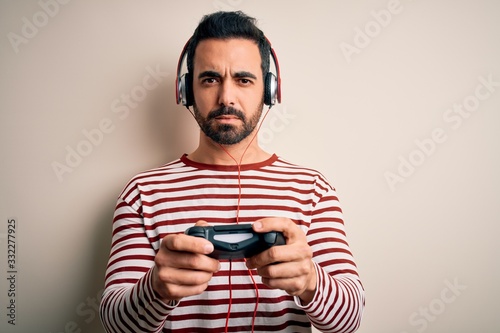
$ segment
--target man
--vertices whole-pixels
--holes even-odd
[[[324,332],[353,332],[358,328],[364,305],[364,292],[345,235],[341,211],[335,191],[319,172],[288,163],[276,155],[268,153],[257,144],[258,123],[263,110],[266,85],[271,48],[263,33],[255,25],[255,20],[240,12],[218,12],[204,17],[187,45],[188,77],[184,93],[193,105],[193,115],[201,128],[198,149],[164,166],[139,174],[130,181],[119,197],[113,222],[113,238],[100,314],[107,332],[236,332],[311,332],[311,325]],[[279,231],[283,233],[286,244],[272,248],[245,260],[217,260],[208,256],[214,249],[208,240],[183,234],[187,228],[197,225],[252,223],[255,232]]]

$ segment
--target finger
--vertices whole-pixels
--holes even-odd
[[[298,262],[288,262],[280,263],[273,265],[268,265],[257,268],[257,272],[260,276],[264,278],[277,279],[298,278],[304,276],[308,276],[312,271],[314,269],[311,265],[309,261],[300,261]]]
[[[210,226],[209,223],[203,220],[200,220],[196,222],[195,226]]]
[[[159,292],[162,297],[169,300],[178,300],[184,297],[200,294],[208,287],[208,283],[212,276],[212,274],[201,272],[195,272],[183,270],[178,270],[170,268],[164,268],[160,269],[157,269],[157,272],[154,276],[154,285],[157,286],[156,291]]]
[[[208,287],[208,283],[206,284],[193,286],[177,285],[171,285],[165,286],[164,294],[166,294],[165,298],[169,300],[176,300],[174,301],[180,300],[185,297],[202,294]]]
[[[295,262],[307,261],[312,258],[312,251],[308,244],[304,242],[296,242],[296,243],[285,245],[279,246],[275,246],[252,257],[247,259],[246,264],[249,269],[264,267],[270,265],[280,264],[288,262]]]
[[[305,290],[307,285],[305,281],[298,279],[290,278],[276,279],[262,278],[262,283],[268,287],[272,289],[280,289],[286,291],[290,295],[294,296],[298,296],[302,294]]]
[[[271,217],[258,220],[253,224],[254,231],[261,233],[267,232],[274,231],[282,232],[284,236],[288,243],[297,241],[297,240],[306,238],[304,232],[291,220],[287,218],[277,217]]]
[[[158,269],[158,277],[161,282],[167,284],[179,285],[188,286],[192,286],[203,285],[209,282],[213,275],[212,272],[196,270],[183,269],[168,267]]]
[[[272,247],[258,254],[246,259],[246,264],[249,269],[259,268],[265,266],[281,262],[286,262],[295,260],[295,256],[291,250],[290,251],[291,245],[281,245]]]
[[[186,252],[204,254],[210,254],[214,249],[212,243],[207,240],[203,238],[190,236],[182,234],[177,234],[173,235],[168,235],[162,239],[162,246],[171,251]]]
[[[196,253],[193,245],[190,246],[189,242],[192,239],[195,243],[206,240],[184,235],[172,235],[164,238],[160,250],[155,257],[155,264],[159,267],[170,267],[183,269],[200,270],[210,272],[216,272],[220,270],[220,265],[219,261],[206,255],[203,253]],[[213,249],[213,245],[208,241],[209,246]],[[178,243],[183,243],[180,245],[176,244]],[[183,240],[186,242],[181,242]]]
[[[311,301],[315,293],[316,287],[316,270],[312,261],[309,261],[309,269],[305,266],[292,266],[289,264],[283,264],[282,267],[278,268],[273,272],[271,266],[267,266],[257,272],[264,274],[262,276],[262,282],[269,287],[275,289],[281,289],[294,296],[298,296],[307,303]],[[294,276],[287,272],[300,272],[300,275]],[[272,271],[265,271],[270,267]]]
[[[158,259],[157,264],[161,266],[169,267],[194,271],[203,271],[213,273],[220,271],[220,263],[218,260],[209,257],[205,255],[188,253],[177,252],[177,253],[170,252],[168,259],[162,262],[161,263]]]

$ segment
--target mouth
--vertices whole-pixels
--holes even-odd
[[[222,107],[209,113],[207,117],[207,121],[213,120],[219,123],[226,124],[233,124],[239,121],[245,122],[245,118],[242,112],[238,110],[231,107]]]
[[[224,123],[233,123],[241,120],[238,116],[234,115],[222,115],[214,118],[217,122]]]

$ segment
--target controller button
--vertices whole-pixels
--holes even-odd
[[[273,244],[276,242],[277,233],[275,232],[271,232],[264,234],[264,240],[266,243]]]

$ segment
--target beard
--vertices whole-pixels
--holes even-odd
[[[231,107],[222,106],[219,108],[209,112],[206,118],[202,116],[195,105],[193,107],[195,118],[204,134],[217,143],[224,145],[232,145],[240,142],[251,134],[257,126],[262,113],[263,103],[261,103],[256,111],[251,118],[247,119],[243,112],[235,108]],[[215,118],[222,116],[227,116],[230,115],[236,117],[243,123],[239,126],[235,126],[231,124],[218,124]]]

